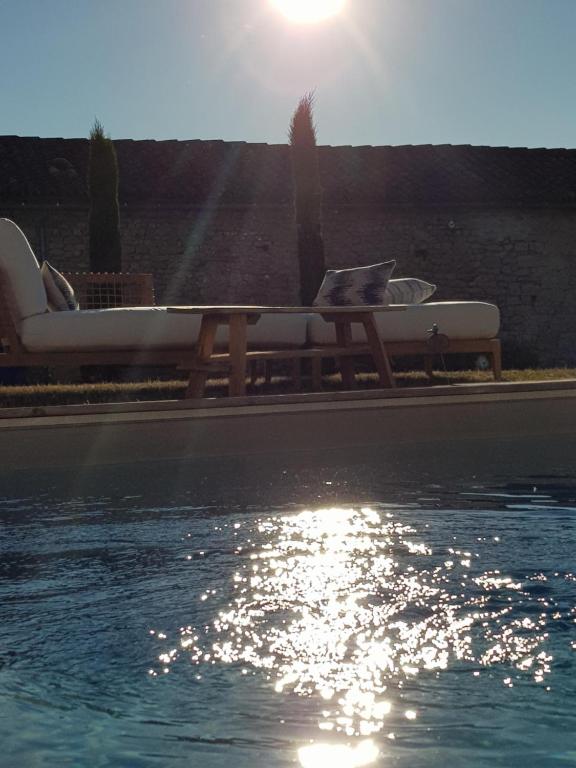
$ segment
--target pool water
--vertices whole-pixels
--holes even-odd
[[[441,766],[576,766],[576,444],[556,441],[552,444],[460,445],[442,449],[426,447],[416,456],[391,450],[289,455],[255,459],[163,464],[3,476],[0,488],[0,762],[1,766],[184,766],[273,768],[283,766],[350,768],[363,765],[426,768]]]

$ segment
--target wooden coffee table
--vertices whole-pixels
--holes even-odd
[[[395,384],[385,347],[380,338],[374,319],[374,311],[379,313],[405,310],[403,306],[381,307],[362,306],[358,307],[282,307],[260,306],[182,306],[167,308],[169,313],[202,315],[202,320],[195,353],[188,364],[182,367],[190,372],[190,378],[185,398],[202,398],[208,373],[218,370],[228,371],[230,396],[244,396],[246,391],[247,363],[252,360],[294,359],[332,357],[339,358],[343,382],[346,388],[352,389],[354,385],[354,366],[352,358],[359,355],[371,355],[378,373],[382,387],[394,387]],[[263,314],[319,314],[325,321],[335,323],[336,344],[309,348],[248,350],[247,325],[256,324]],[[229,327],[228,351],[224,353],[214,353],[216,332],[221,324]],[[361,323],[365,330],[366,344],[357,344],[352,341],[352,323]]]

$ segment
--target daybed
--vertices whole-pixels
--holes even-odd
[[[12,221],[0,218],[0,366],[149,365],[190,367],[191,355],[200,328],[201,316],[169,313],[166,307],[140,307],[66,311],[49,311],[47,297],[38,262],[24,234]],[[477,302],[443,302],[407,306],[405,312],[374,314],[389,355],[423,355],[428,359],[439,351],[484,353],[490,357],[495,378],[500,377],[499,311],[494,305]],[[248,327],[248,344],[250,348],[286,350],[286,358],[292,357],[289,350],[298,350],[310,345],[323,350],[319,357],[330,357],[330,346],[335,344],[334,329],[319,316],[303,313],[294,314],[265,314],[257,324]],[[442,349],[429,342],[429,330],[435,322],[445,338]],[[227,328],[219,328],[216,344],[227,342]],[[354,334],[363,332],[360,325]],[[361,343],[366,341],[360,336],[356,339]]]

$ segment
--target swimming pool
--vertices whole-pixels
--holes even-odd
[[[576,444],[564,438],[548,443],[507,442],[396,450],[285,454],[261,459],[167,463],[78,471],[15,473],[3,477],[0,498],[0,740],[3,766],[309,766],[340,768],[365,765],[425,768],[436,766],[576,766],[576,563]]]

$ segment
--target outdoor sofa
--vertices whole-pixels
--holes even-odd
[[[0,366],[33,366],[120,365],[189,367],[200,328],[201,316],[171,313],[165,307],[139,306],[67,311],[49,311],[47,294],[38,262],[25,236],[14,222],[0,218]],[[488,355],[495,378],[500,378],[499,310],[493,305],[481,302],[439,302],[406,306],[405,311],[374,313],[376,323],[389,356],[422,355],[430,363],[435,355],[463,352]],[[303,312],[294,314],[265,314],[256,325],[248,326],[248,344],[251,349],[285,350],[286,359],[299,357],[299,350],[315,349],[319,352],[305,357],[327,358],[336,342],[333,325],[324,321],[321,316]],[[116,280],[119,287],[133,285],[141,276],[107,276],[93,276],[93,285]],[[219,327],[215,345],[227,344],[227,327]],[[354,342],[363,343],[362,327],[353,325]],[[431,339],[430,329],[435,323],[440,333],[439,338]]]

